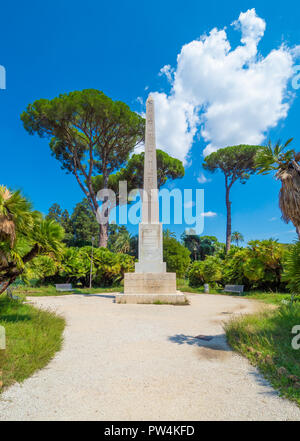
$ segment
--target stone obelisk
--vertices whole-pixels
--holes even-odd
[[[166,265],[163,261],[163,248],[162,225],[159,221],[159,205],[157,183],[157,166],[156,151],[155,128],[155,117],[154,100],[150,95],[146,103],[146,122],[145,145],[144,168],[144,186],[142,198],[142,221],[139,225],[139,261],[135,266],[135,273],[166,273]]]
[[[185,296],[181,293],[176,291],[176,273],[166,273],[166,264],[163,260],[163,234],[162,225],[159,221],[159,205],[157,183],[157,166],[156,151],[155,128],[155,115],[154,102],[153,98],[149,96],[146,103],[146,122],[145,145],[144,170],[144,189],[142,197],[142,221],[139,225],[139,259],[135,266],[135,273],[126,273],[124,279],[124,294],[120,294],[116,296],[116,303],[153,303],[158,301],[168,303],[185,303]]]

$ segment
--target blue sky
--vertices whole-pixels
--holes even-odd
[[[266,29],[257,43],[256,63],[284,45],[284,56],[300,42],[300,6],[294,1],[250,1],[207,2],[170,0],[148,2],[142,1],[50,1],[29,1],[16,4],[6,2],[2,7],[0,32],[1,38],[0,61],[7,71],[7,89],[0,91],[0,134],[1,160],[0,183],[15,189],[20,188],[33,203],[35,208],[45,213],[54,201],[70,211],[84,197],[73,176],[66,175],[56,160],[51,157],[47,141],[27,134],[23,128],[19,116],[28,104],[39,98],[52,98],[60,93],[87,88],[98,88],[112,98],[124,101],[134,110],[144,112],[144,102],[149,91],[157,93],[158,116],[170,115],[167,126],[158,128],[160,132],[158,138],[168,152],[181,156],[182,151],[171,138],[172,132],[176,133],[176,118],[183,110],[182,97],[171,103],[174,76],[191,84],[195,89],[188,90],[189,84],[184,85],[186,95],[195,91],[205,95],[206,109],[222,97],[223,87],[226,104],[228,99],[225,82],[226,75],[230,76],[230,68],[220,77],[212,78],[208,85],[204,85],[200,75],[206,66],[199,57],[199,70],[193,63],[191,70],[184,64],[187,73],[195,75],[190,78],[182,73],[176,59],[180,53],[182,64],[191,62],[181,48],[209,33],[213,28],[226,29],[226,44],[230,41],[232,51],[241,44],[241,30],[231,25],[241,14],[255,7],[257,16],[266,22]],[[236,124],[235,117],[229,125],[224,118],[208,118],[204,123],[206,133],[201,132],[201,121],[196,122],[193,142],[189,151],[190,134],[182,133],[184,149],[188,151],[186,177],[177,184],[181,188],[205,188],[205,212],[217,213],[213,216],[205,218],[204,234],[215,235],[221,240],[225,241],[225,224],[226,218],[223,175],[204,173],[207,181],[201,184],[203,151],[209,144],[213,147],[221,142],[223,132],[225,141],[245,136],[240,142],[249,143],[260,135],[273,140],[293,137],[296,150],[300,142],[299,116],[300,104],[299,91],[291,89],[291,79],[284,58],[280,65],[265,71],[269,84],[275,81],[274,94],[270,88],[263,89],[261,94],[280,95],[280,86],[276,83],[274,71],[284,65],[287,88],[284,93],[291,92],[286,117],[279,117],[275,124],[273,97],[267,97],[262,107],[251,92],[260,90],[246,81],[243,90],[247,90],[244,112],[249,98],[249,119],[243,129],[231,134],[225,133],[228,127]],[[232,228],[244,234],[246,240],[274,237],[283,242],[290,242],[296,238],[293,226],[282,223],[278,206],[279,183],[270,176],[255,176],[245,185],[235,184],[232,190]],[[255,120],[255,106],[271,117],[258,133]],[[184,227],[171,225],[170,228],[180,234]],[[158,73],[165,66],[170,66],[163,75]],[[218,98],[213,97],[213,92],[218,89]],[[284,111],[277,102],[279,113]],[[164,108],[164,99],[170,107]],[[244,75],[237,78],[244,82]],[[211,44],[219,43],[215,38]]]

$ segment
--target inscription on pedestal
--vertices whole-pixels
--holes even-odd
[[[140,249],[141,253],[140,254],[140,260],[144,261],[147,260],[155,260],[162,261],[161,248],[161,225],[144,225],[141,227],[140,242],[141,240]]]

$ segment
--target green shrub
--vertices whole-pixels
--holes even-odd
[[[287,288],[294,294],[300,294],[300,240],[293,245],[290,248],[286,254],[286,257],[284,261],[284,267],[283,280],[288,282]]]
[[[231,248],[224,261],[223,274],[223,278],[222,280],[224,284],[229,284],[248,285],[248,280],[244,273],[245,263],[247,259],[247,253],[246,249]]]
[[[23,273],[20,277],[20,280],[28,284],[29,283],[32,285],[38,284],[40,280],[44,280],[47,276],[48,277],[55,275],[58,269],[58,265],[56,261],[49,256],[37,256],[25,266],[25,269]]]
[[[177,277],[180,278],[184,277],[186,275],[190,262],[190,254],[189,250],[185,247],[173,237],[165,237],[163,241],[163,259],[166,263],[168,272],[176,272]]]
[[[285,246],[279,243],[275,240],[270,239],[261,241],[257,240],[249,241],[248,247],[241,249],[234,249],[230,250],[226,257],[224,262],[223,281],[224,284],[240,284],[245,285],[246,289],[269,289],[271,290],[284,289],[285,285],[281,278],[283,266],[283,259],[285,251]]]
[[[188,273],[190,286],[197,287],[206,283],[215,283],[221,281],[222,277],[222,267],[223,263],[221,259],[215,256],[209,256],[203,261],[194,261]]]
[[[55,274],[50,277],[45,277],[40,283],[71,283],[75,286],[88,286],[89,282],[91,263],[91,255],[92,251],[90,246],[78,248],[74,247],[66,248],[61,261],[58,265]],[[94,248],[93,253],[93,261],[92,274],[93,284],[99,286],[111,286],[121,282],[125,272],[130,272],[134,270],[134,257],[126,254],[114,253],[105,248]]]
[[[130,272],[134,271],[134,257],[126,254],[118,253],[113,253],[104,248],[97,248],[94,254],[95,274],[95,283],[100,286],[109,286],[114,285],[119,283],[123,280],[125,272]]]

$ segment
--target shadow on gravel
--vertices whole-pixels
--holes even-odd
[[[191,336],[183,334],[176,334],[176,335],[168,337],[168,341],[181,345],[185,344],[192,345],[210,347],[216,347],[216,349],[225,350],[231,350],[227,344],[225,334],[211,335],[207,335]]]
[[[197,347],[197,354],[200,359],[204,359],[210,361],[223,361],[229,357],[233,351],[227,344],[225,334],[213,335],[203,335],[191,336],[183,334],[178,334],[169,337],[168,340],[173,343],[180,345],[186,344],[188,345]]]
[[[261,395],[267,395],[274,396],[278,396],[280,395],[278,391],[274,389],[269,381],[263,377],[263,375],[259,372],[252,371],[250,374],[260,386],[269,388],[269,390],[263,390],[258,393]]]
[[[234,351],[227,343],[225,334],[193,336],[182,334],[178,334],[168,337],[169,341],[176,344],[181,345],[185,344],[197,347],[197,354],[200,359],[215,362],[224,362]],[[263,389],[259,392],[261,395],[278,396],[278,392],[272,388],[271,384],[256,370],[248,372],[252,376],[256,383],[265,388],[268,386],[269,390]],[[205,338],[198,338],[203,337]]]

